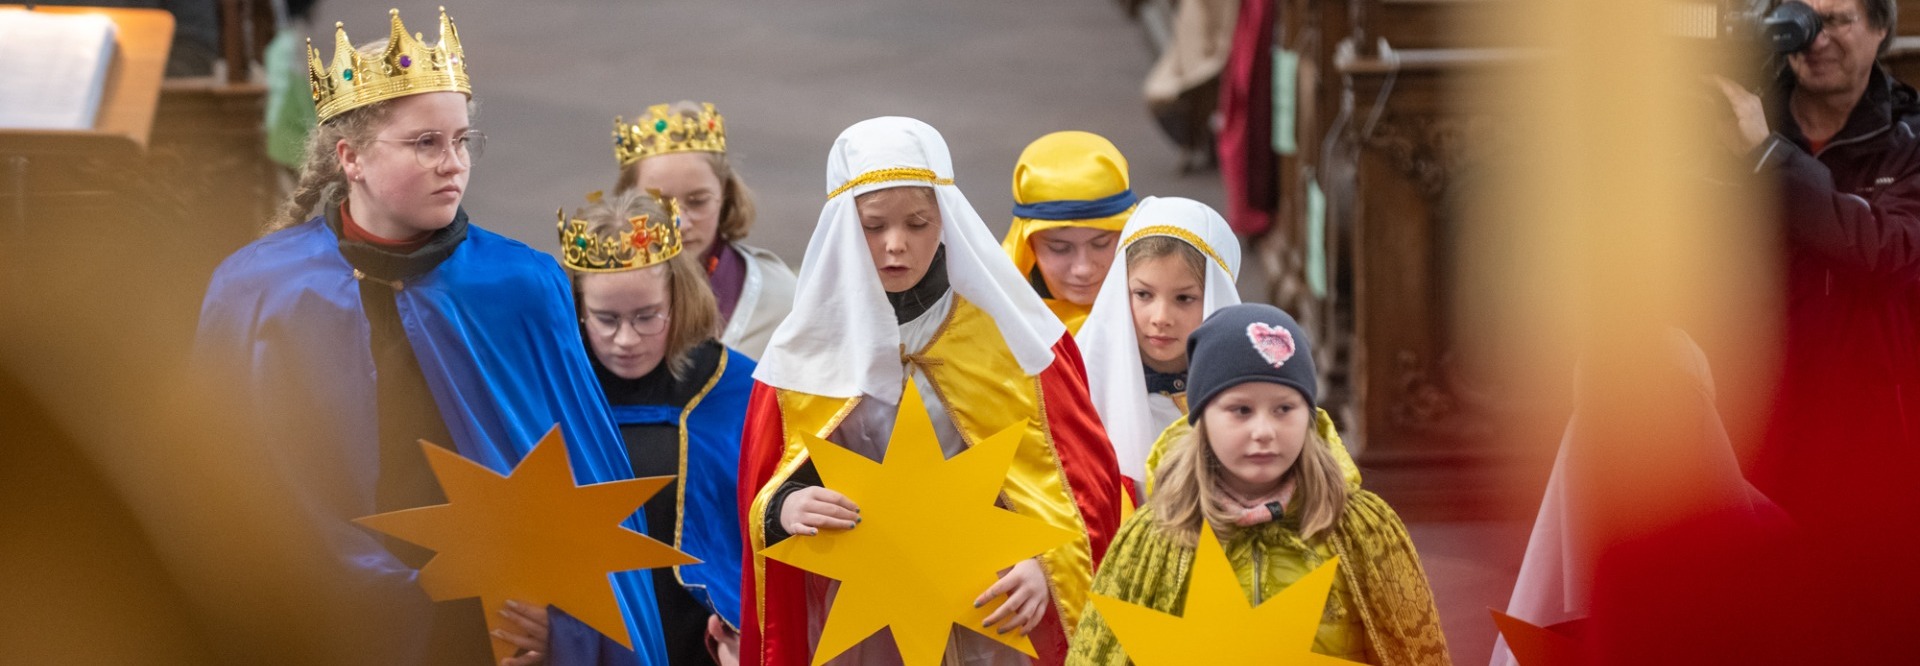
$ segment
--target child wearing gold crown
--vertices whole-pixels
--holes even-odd
[[[802,266],[794,313],[780,326],[759,367],[742,445],[740,498],[750,554],[743,587],[742,663],[794,665],[810,663],[834,587],[830,581],[755,554],[779,540],[812,538],[825,530],[856,529],[860,506],[823,484],[798,433],[814,433],[875,461],[884,458],[908,381],[923,399],[941,448],[948,457],[1013,424],[1027,424],[1005,485],[1002,506],[1074,533],[1069,543],[1010,567],[974,603],[991,610],[984,627],[954,631],[945,653],[950,664],[1028,664],[1031,658],[981,632],[1020,633],[1030,636],[1043,664],[1061,664],[1090,580],[1119,516],[1119,479],[1112,455],[1086,396],[1084,373],[1071,337],[1015,270],[954,181],[948,147],[936,129],[916,120],[888,116],[855,123],[834,142],[827,165],[825,204]],[[899,654],[877,633],[834,658],[836,664],[898,663]]]
[[[701,560],[696,564],[651,570],[669,664],[728,664],[737,660],[742,547],[737,498],[739,443],[756,363],[717,340],[720,318],[706,275],[682,240],[679,205],[673,200],[632,189],[603,199],[558,220],[562,261],[572,274],[577,308],[595,371],[620,427],[636,477],[679,476],[644,505],[650,535]]]
[[[579,339],[565,273],[545,254],[471,224],[460,203],[484,139],[469,123],[471,91],[460,36],[442,9],[439,44],[429,46],[407,32],[395,10],[386,42],[355,49],[340,26],[330,69],[308,45],[311,88],[320,122],[307,147],[298,187],[264,236],[222,262],[202,305],[197,360],[228,375],[254,441],[303,511],[296,516],[328,539],[326,574],[339,578],[346,608],[325,606],[313,623],[330,633],[316,661],[335,663],[479,663],[491,653],[508,665],[665,661],[650,578],[632,571],[612,578],[629,620],[631,651],[565,614],[517,608],[525,633],[487,636],[483,618],[471,607],[430,603],[414,581],[429,552],[361,530],[347,522],[357,517],[445,502],[418,442],[433,442],[504,474],[556,423],[566,439],[575,474],[582,483],[632,478],[631,467]]]
[[[725,119],[711,105],[683,101],[652,106],[631,125],[617,116],[614,130],[615,154],[621,170],[615,192],[633,189],[658,192],[679,202],[685,251],[704,269],[718,305],[723,327],[718,339],[728,347],[756,359],[762,355],[775,329],[791,310],[796,276],[774,252],[743,243],[756,218],[752,194],[727,155]]]
[[[1261,604],[1337,556],[1337,573],[1316,631],[1312,651],[1348,661],[1383,666],[1445,666],[1450,661],[1428,582],[1404,525],[1386,502],[1352,482],[1342,462],[1315,427],[1317,380],[1310,341],[1291,315],[1268,304],[1237,304],[1216,311],[1192,333],[1187,346],[1190,360],[1191,432],[1172,445],[1157,471],[1155,494],[1121,525],[1091,592],[1174,615],[1183,615],[1200,531],[1211,530],[1217,536],[1250,603]],[[1121,637],[1090,602],[1072,645],[1071,663],[1121,666],[1130,663]]]
[[[1138,199],[1130,187],[1127,160],[1108,139],[1083,130],[1050,133],[1032,142],[1022,152],[1013,172],[1014,217],[1002,245],[1014,264],[1073,335],[1078,333],[1101,289],[1115,256],[1119,235]]]

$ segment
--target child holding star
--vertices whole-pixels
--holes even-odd
[[[1073,541],[1009,568],[975,603],[995,609],[981,630],[1030,634],[1043,663],[1062,663],[1090,581],[1118,519],[1119,474],[1091,404],[1073,339],[1012,266],[953,180],[951,157],[939,132],[917,120],[889,116],[856,123],[836,139],[828,159],[826,201],[801,268],[794,311],[777,330],[759,367],[742,443],[740,498],[748,545],[743,589],[742,662],[749,664],[810,664],[837,584],[757,554],[764,548],[787,538],[807,539],[827,530],[858,529],[860,506],[821,484],[799,433],[812,433],[876,461],[884,459],[906,382],[913,382],[930,416],[939,445],[948,458],[1011,425],[1025,424],[1021,442],[1005,483],[1000,506],[1074,533]],[[955,631],[947,648],[947,664],[1028,664],[1032,660],[1015,649],[974,631]],[[877,634],[835,657],[834,664],[896,663],[899,657],[884,635]]]
[[[559,220],[560,256],[571,276],[581,327],[595,374],[610,403],[636,477],[677,477],[644,505],[649,535],[702,561],[696,564],[651,570],[669,664],[693,666],[722,663],[737,650],[741,545],[737,501],[739,438],[752,383],[753,360],[718,341],[721,318],[704,272],[683,242],[682,209],[676,200],[633,189],[606,197],[590,196],[591,204]]]
[[[515,645],[521,652],[500,660],[506,666],[666,660],[649,576],[641,571],[610,576],[631,629],[626,648],[573,617],[523,605],[509,606],[517,631],[487,630],[478,607],[431,603],[417,580],[434,553],[398,540],[381,538],[348,522],[356,518],[446,501],[420,444],[431,441],[504,475],[557,423],[579,482],[594,483],[632,478],[632,469],[582,346],[565,276],[551,257],[471,223],[462,201],[486,137],[471,126],[472,91],[458,34],[443,8],[438,17],[440,41],[430,47],[405,29],[396,9],[390,12],[388,40],[355,48],[339,25],[331,68],[308,46],[310,81],[319,122],[305,149],[299,182],[265,236],[239,250],[219,266],[204,297],[194,359],[232,387],[231,408],[251,436],[235,446],[258,447],[300,510],[286,518],[325,538],[326,548],[312,557],[339,597],[313,600],[314,613],[299,620],[327,634],[325,644],[299,650],[317,663],[476,664]],[[627,525],[645,530],[637,515]]]
[[[1172,614],[1181,614],[1200,529],[1214,530],[1253,604],[1271,597],[1337,556],[1338,573],[1313,643],[1316,652],[1352,661],[1385,666],[1446,665],[1449,657],[1428,583],[1403,523],[1378,496],[1350,485],[1334,455],[1313,426],[1317,383],[1309,340],[1291,316],[1268,304],[1243,304],[1220,309],[1195,330],[1188,343],[1192,434],[1172,447],[1157,470],[1156,490],[1145,505],[1123,523],[1093,584],[1092,592]],[[1116,635],[1090,604],[1073,642],[1072,663],[1125,665],[1129,661]]]

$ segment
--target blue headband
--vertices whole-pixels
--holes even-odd
[[[1013,205],[1013,216],[1041,220],[1077,220],[1109,217],[1126,211],[1137,203],[1137,198],[1130,188],[1108,197],[1091,200],[1073,200],[1051,201]]]

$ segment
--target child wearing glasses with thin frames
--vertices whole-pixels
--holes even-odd
[[[678,476],[644,504],[650,536],[701,560],[696,564],[651,570],[669,663],[693,665],[737,663],[742,546],[737,497],[740,444],[756,363],[719,339],[723,321],[696,249],[684,244],[686,221],[678,201],[630,188],[560,217],[561,261],[571,273],[582,330],[596,375],[612,407],[636,477]]]
[[[415,581],[432,552],[362,530],[348,522],[359,517],[446,502],[419,442],[443,446],[504,475],[557,423],[579,483],[631,479],[632,467],[580,341],[566,276],[550,256],[471,224],[461,202],[484,137],[471,127],[471,91],[459,35],[442,10],[439,43],[428,47],[407,31],[394,11],[389,41],[350,49],[343,28],[330,68],[309,48],[309,70],[319,124],[308,143],[298,185],[263,237],[236,252],[217,269],[203,304],[196,361],[224,377],[234,393],[231,413],[247,427],[246,446],[263,456],[302,512],[289,518],[326,540],[318,575],[338,583],[339,599],[315,604],[313,658],[318,663],[466,664],[493,662],[509,665],[599,663],[617,654],[649,664],[666,662],[649,575],[628,571],[611,577],[630,629],[631,651],[565,614],[513,603],[506,612],[520,630],[489,633],[482,613],[470,606],[431,603]],[[646,530],[637,515],[626,525]]]

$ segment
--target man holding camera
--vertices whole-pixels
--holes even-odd
[[[1754,172],[1777,182],[1787,263],[1784,367],[1769,436],[1748,470],[1754,484],[1800,520],[1835,527],[1865,518],[1863,509],[1894,491],[1885,481],[1914,471],[1920,433],[1920,341],[1912,304],[1920,291],[1920,94],[1882,69],[1877,60],[1891,44],[1896,0],[1807,0],[1822,25],[1809,47],[1787,57],[1788,65],[1764,100],[1723,78],[1718,83],[1731,105],[1737,129],[1726,136],[1730,147],[1751,157]]]

